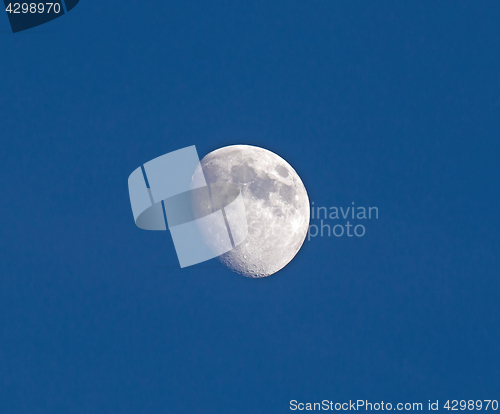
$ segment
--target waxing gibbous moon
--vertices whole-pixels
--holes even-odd
[[[284,160],[273,152],[259,147],[244,145],[235,145],[218,149],[205,156],[200,163],[208,185],[236,185],[240,190],[244,204],[248,228],[247,238],[240,244],[218,258],[233,271],[248,277],[258,278],[268,276],[277,272],[289,263],[301,248],[308,230],[310,217],[308,195],[300,178],[293,168]]]

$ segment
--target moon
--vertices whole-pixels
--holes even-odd
[[[287,265],[295,256],[302,246],[308,230],[310,217],[308,196],[305,187],[295,170],[283,159],[271,151],[258,147],[246,145],[234,145],[218,149],[206,155],[201,162],[201,167],[208,185],[236,185],[240,190],[244,204],[249,232],[243,242],[231,250],[219,256],[220,261],[230,269],[247,277],[260,278],[274,274]]]

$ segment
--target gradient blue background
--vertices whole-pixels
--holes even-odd
[[[453,399],[500,399],[499,161],[500,151],[500,3],[493,1],[358,2],[338,1],[298,1],[94,2],[87,0],[63,17],[25,32],[11,34],[6,14],[0,13],[0,192],[0,413],[287,413],[290,399],[306,401],[365,399],[395,403]],[[219,147],[239,143],[262,146],[278,153],[295,167],[316,205],[337,206],[362,205],[379,207],[379,221],[370,221],[364,238],[317,238],[306,243],[293,261],[276,276],[254,281],[229,272],[215,260],[181,271],[168,232],[146,232],[135,227],[128,199],[127,177],[135,168],[154,157],[195,143],[201,156]]]

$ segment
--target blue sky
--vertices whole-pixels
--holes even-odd
[[[500,5],[492,1],[388,2],[286,1],[121,2],[82,1],[70,13],[39,27],[12,35],[6,13],[0,19],[1,219],[0,249],[0,411],[4,413],[286,413],[291,399],[306,402],[358,399],[396,403],[499,398],[499,196]],[[290,163],[301,176],[311,200],[320,206],[378,206],[380,218],[367,222],[365,237],[312,238],[287,267],[272,277],[253,281],[230,272],[213,260],[188,269],[179,269],[171,238],[167,232],[145,232],[135,227],[128,198],[127,177],[141,164],[167,152],[195,144],[201,157],[216,148],[234,144],[257,145],[274,151]]]

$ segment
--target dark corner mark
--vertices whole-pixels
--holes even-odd
[[[78,4],[79,0],[64,0],[64,2],[66,6],[66,11],[70,11],[72,9]]]
[[[32,28],[43,24],[63,15],[72,9],[78,4],[79,0],[60,0],[40,1],[34,0],[26,1],[20,0],[16,1],[4,0],[5,9],[8,16],[12,31],[14,33]]]

